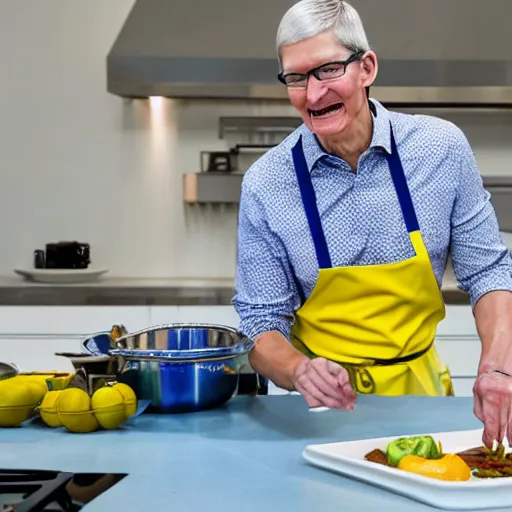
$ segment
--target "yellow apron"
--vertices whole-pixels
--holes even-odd
[[[303,203],[314,244],[319,265],[318,280],[311,294],[297,312],[292,332],[292,345],[310,357],[323,357],[339,363],[347,369],[353,386],[359,393],[386,395],[403,395],[407,394],[439,396],[454,395],[449,369],[442,364],[434,345],[434,339],[438,323],[445,317],[445,307],[420,230],[391,126],[391,154],[386,156],[404,220],[415,254],[412,258],[394,263],[376,265],[345,267],[332,267],[309,171],[304,156],[301,137],[292,151],[294,164]]]

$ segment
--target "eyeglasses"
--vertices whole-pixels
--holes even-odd
[[[278,75],[278,79],[289,88],[298,89],[307,87],[309,76],[312,75],[319,81],[325,81],[337,79],[345,75],[347,66],[353,62],[359,61],[365,52],[360,51],[353,54],[345,60],[326,63],[311,70],[305,73],[290,73],[286,74],[280,73]]]

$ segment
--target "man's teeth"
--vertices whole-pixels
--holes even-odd
[[[310,110],[310,114],[315,117],[318,117],[326,114],[339,109],[344,105],[341,103],[337,103],[339,104],[334,104],[327,107],[321,110]]]

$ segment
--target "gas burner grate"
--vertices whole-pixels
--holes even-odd
[[[62,511],[69,512],[74,510],[73,504],[71,499],[65,490],[66,485],[73,479],[73,473],[52,471],[18,470],[12,470],[0,469],[0,495],[13,494],[21,494],[25,496],[22,501],[13,505],[4,504],[3,508],[0,512],[36,512],[43,511],[47,505],[53,502],[57,503],[61,507]]]

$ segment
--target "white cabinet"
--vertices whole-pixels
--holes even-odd
[[[67,358],[55,355],[56,352],[76,352],[81,350],[80,342],[88,334],[109,329],[115,324],[124,324],[130,331],[149,326],[150,312],[148,307],[73,307],[11,307],[0,307],[0,361],[14,362],[22,371],[46,370],[71,371],[73,367]]]
[[[148,307],[112,307],[90,306],[79,307],[71,306],[29,306],[23,307],[15,306],[0,307],[0,334],[28,334],[32,335],[57,334],[67,334],[82,335],[110,329],[113,324],[123,324],[130,330],[136,330],[147,326],[150,319],[150,312]]]
[[[442,360],[449,366],[453,381],[454,389],[456,396],[473,396],[472,388],[476,379],[481,350],[481,343],[477,332],[474,315],[470,306],[455,305],[447,307],[446,318],[439,325],[436,337],[436,346]]]
[[[156,325],[174,322],[181,323],[206,323],[223,325],[235,328],[239,327],[239,317],[234,307],[230,306],[164,306],[160,307],[151,307],[150,316],[150,325]]]
[[[3,361],[16,364],[23,371],[50,371],[73,372],[73,366],[67,357],[54,355],[60,352],[77,352],[81,350],[80,346],[81,336],[39,335],[30,336],[0,335],[0,361]]]

